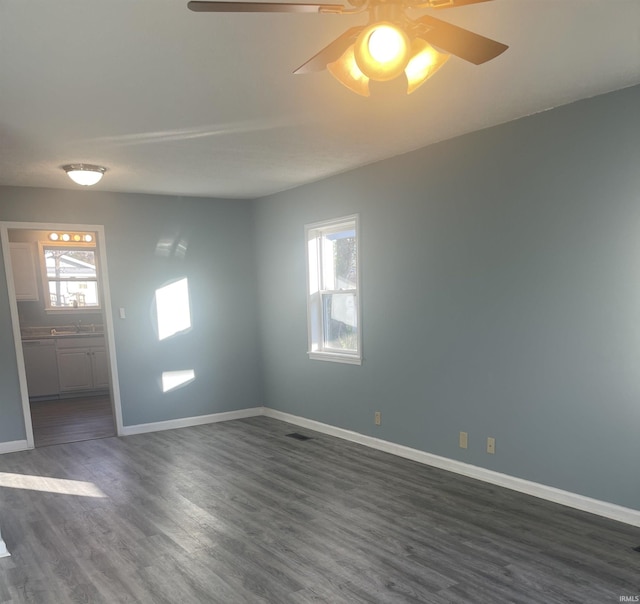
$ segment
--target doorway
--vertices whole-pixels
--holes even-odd
[[[23,223],[2,223],[1,231],[20,381],[27,444],[28,448],[115,436],[122,431],[120,400],[116,371],[104,231],[103,226]]]

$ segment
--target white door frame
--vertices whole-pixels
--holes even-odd
[[[21,398],[24,418],[27,448],[34,449],[34,441],[21,336],[17,304],[10,253],[9,238],[9,230],[95,231],[98,236],[99,279],[102,286],[103,300],[103,313],[106,345],[110,370],[110,389],[113,405],[117,436],[121,435],[123,430],[121,402],[116,358],[114,329],[108,273],[105,234],[103,225],[66,224],[59,224],[47,222],[9,222],[1,221],[0,226],[0,234],[9,296],[9,300],[19,379]]]

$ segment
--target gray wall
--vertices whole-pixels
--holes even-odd
[[[640,510],[640,435],[640,86],[580,102],[456,139],[255,202],[266,405],[276,409],[595,498]],[[360,212],[364,361],[362,367],[307,360],[303,224]],[[469,432],[469,450],[458,449],[458,431]],[[496,437],[496,455],[485,454],[487,436]],[[374,410],[382,411],[382,426],[373,426]]]
[[[131,425],[247,408],[262,405],[259,364],[255,263],[251,204],[247,202],[158,196],[0,187],[0,220],[104,225],[115,327],[115,337],[124,424]],[[0,442],[24,439],[24,429],[20,404],[6,283],[3,273],[0,286]],[[159,342],[157,337],[153,309],[155,290],[168,282],[185,276],[189,279],[193,328],[190,332]],[[162,371],[195,369],[195,382],[163,395],[160,383]],[[158,243],[170,244],[180,240],[187,243],[185,256],[158,253]],[[118,319],[118,307],[126,308],[127,319]]]

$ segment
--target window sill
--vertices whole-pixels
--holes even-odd
[[[326,352],[314,351],[312,352],[308,352],[309,359],[341,363],[347,364],[360,365],[362,364],[362,360],[360,356],[356,355],[350,355],[331,352]]]

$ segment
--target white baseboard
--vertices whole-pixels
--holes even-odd
[[[21,440],[17,441],[4,442],[0,443],[0,454],[9,453],[27,450],[29,449],[28,445],[27,440]]]
[[[241,410],[184,418],[172,420],[127,426],[124,426],[120,435],[125,436],[194,426],[246,418],[263,415],[263,407],[255,407]]]
[[[461,462],[351,431],[268,408],[264,408],[263,415],[373,448],[421,463],[449,471],[556,503],[635,526],[640,528],[640,510],[628,508],[519,478]]]

